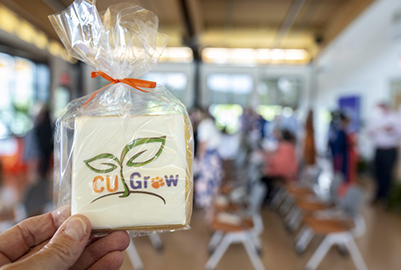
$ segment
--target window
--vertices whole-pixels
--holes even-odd
[[[0,53],[0,138],[4,138],[14,134],[20,137],[32,128],[33,124],[30,114],[33,106],[36,101],[46,102],[48,98],[50,75],[47,67],[43,65],[38,65],[24,58],[14,57],[6,54]]]
[[[238,131],[240,126],[240,116],[242,115],[243,111],[242,107],[237,104],[212,104],[209,108],[209,112],[215,118],[217,127],[221,130],[225,129],[226,133],[232,134]]]
[[[8,134],[10,133],[10,126],[12,122],[13,115],[12,102],[12,95],[11,88],[12,86],[15,67],[14,66],[14,60],[11,56],[4,54],[0,54],[0,97],[1,95],[0,102],[0,138],[4,138]]]
[[[284,76],[283,77],[273,78],[263,78],[257,89],[259,104],[264,105],[275,105],[297,107],[302,89],[303,85],[302,81],[298,78],[294,77]]]
[[[219,74],[211,74],[207,76],[206,83],[207,87],[210,92],[210,103],[217,103],[234,104],[249,105],[251,98],[253,88],[254,84],[252,75],[246,74],[226,74],[223,73]]]
[[[153,81],[157,83],[165,86],[168,90],[172,92],[175,97],[176,97],[184,103],[186,103],[184,101],[186,97],[186,91],[188,84],[188,79],[185,73],[179,72],[151,72],[147,74],[142,78],[145,80]]]
[[[49,67],[43,64],[38,64],[40,65],[36,65],[36,92],[35,99],[38,101],[46,102],[49,98],[50,88],[50,72]]]

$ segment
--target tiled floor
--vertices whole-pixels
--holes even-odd
[[[192,220],[192,230],[160,235],[165,247],[161,253],[153,249],[148,237],[142,237],[133,239],[143,261],[146,270],[190,270],[203,269],[209,255],[206,250],[206,245],[210,239],[211,235],[204,221],[202,211],[195,211]],[[365,235],[358,239],[357,243],[370,270],[401,270],[401,214],[389,212],[378,207],[365,206],[363,213],[367,224],[367,229]],[[283,270],[302,269],[320,242],[321,238],[316,237],[303,256],[299,256],[294,251],[294,236],[286,231],[278,214],[270,210],[264,210],[263,215],[265,231],[261,237],[264,246],[262,259],[266,269]],[[225,269],[236,270],[253,269],[242,245],[234,245],[229,248],[216,269]],[[349,256],[343,256],[333,247],[318,269],[337,270],[350,270],[355,268]],[[122,269],[126,270],[133,269],[127,256]]]

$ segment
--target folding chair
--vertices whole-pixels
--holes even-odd
[[[293,206],[285,218],[284,222],[287,228],[291,233],[297,230],[302,221],[304,216],[316,211],[321,211],[330,209],[336,206],[338,202],[338,194],[342,181],[342,177],[338,175],[332,177],[328,194],[328,196],[319,196],[315,195],[301,196],[296,197]],[[328,197],[327,199],[323,199],[322,197]]]
[[[132,237],[130,239],[130,243],[128,247],[125,251],[135,270],[143,270],[144,268],[142,261],[133,242]]]
[[[235,216],[231,215],[232,219],[239,221],[234,224],[229,222],[225,222],[216,218],[215,219],[212,224],[212,228],[215,232],[208,246],[208,250],[213,252],[205,267],[207,269],[214,269],[228,248],[233,243],[242,243],[244,246],[253,266],[257,270],[261,270],[265,269],[258,255],[261,251],[262,246],[258,236],[263,232],[263,222],[260,214],[260,210],[265,194],[266,190],[265,186],[259,183],[255,183],[252,187],[249,197],[249,207],[246,212],[251,217],[244,217],[244,215],[237,215]]]
[[[316,269],[332,246],[336,245],[347,248],[358,270],[366,270],[368,269],[359,251],[354,239],[362,235],[365,230],[365,225],[363,217],[359,214],[364,195],[363,191],[359,188],[354,186],[349,188],[345,198],[341,203],[341,211],[337,211],[317,213],[310,217],[306,217],[304,221],[305,226],[299,237],[296,245],[305,249],[315,234],[325,235],[325,238],[307,263],[305,269],[312,270]]]
[[[132,237],[131,237],[129,246],[126,250],[127,255],[133,266],[135,270],[142,270],[144,269],[144,265],[134,244],[133,241]],[[158,234],[151,234],[150,233],[149,238],[153,247],[158,251],[162,251],[163,249],[163,244]]]
[[[227,197],[229,201],[236,203],[241,201],[247,194],[248,190],[252,187],[254,183],[259,182],[261,175],[261,169],[263,165],[263,160],[255,153],[249,156],[249,164],[242,164],[245,162],[238,162],[238,160],[243,158],[239,158],[245,154],[241,155],[236,159],[237,176],[230,184],[223,186],[220,191],[220,195]]]
[[[302,176],[298,182],[294,182],[282,185],[279,188],[272,200],[272,206],[278,210],[280,214],[284,216],[288,213],[292,206],[294,202],[294,197],[300,197],[307,196],[315,194],[315,187],[318,183],[318,178],[322,171],[319,167],[315,167],[314,169],[310,169]]]
[[[157,234],[152,234],[148,236],[150,237],[149,238],[154,249],[160,252],[164,249],[164,246],[162,241],[161,240],[160,236]]]

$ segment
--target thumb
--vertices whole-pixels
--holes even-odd
[[[46,246],[44,246],[41,250],[30,257],[14,265],[19,269],[45,269],[55,269],[60,270],[69,269],[78,260],[84,249],[90,236],[91,228],[90,222],[85,216],[79,215],[72,216],[63,223]]]

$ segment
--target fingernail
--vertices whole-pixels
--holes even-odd
[[[87,228],[87,225],[83,219],[77,217],[69,220],[64,231],[64,233],[75,240],[79,241],[83,239],[85,237]]]

